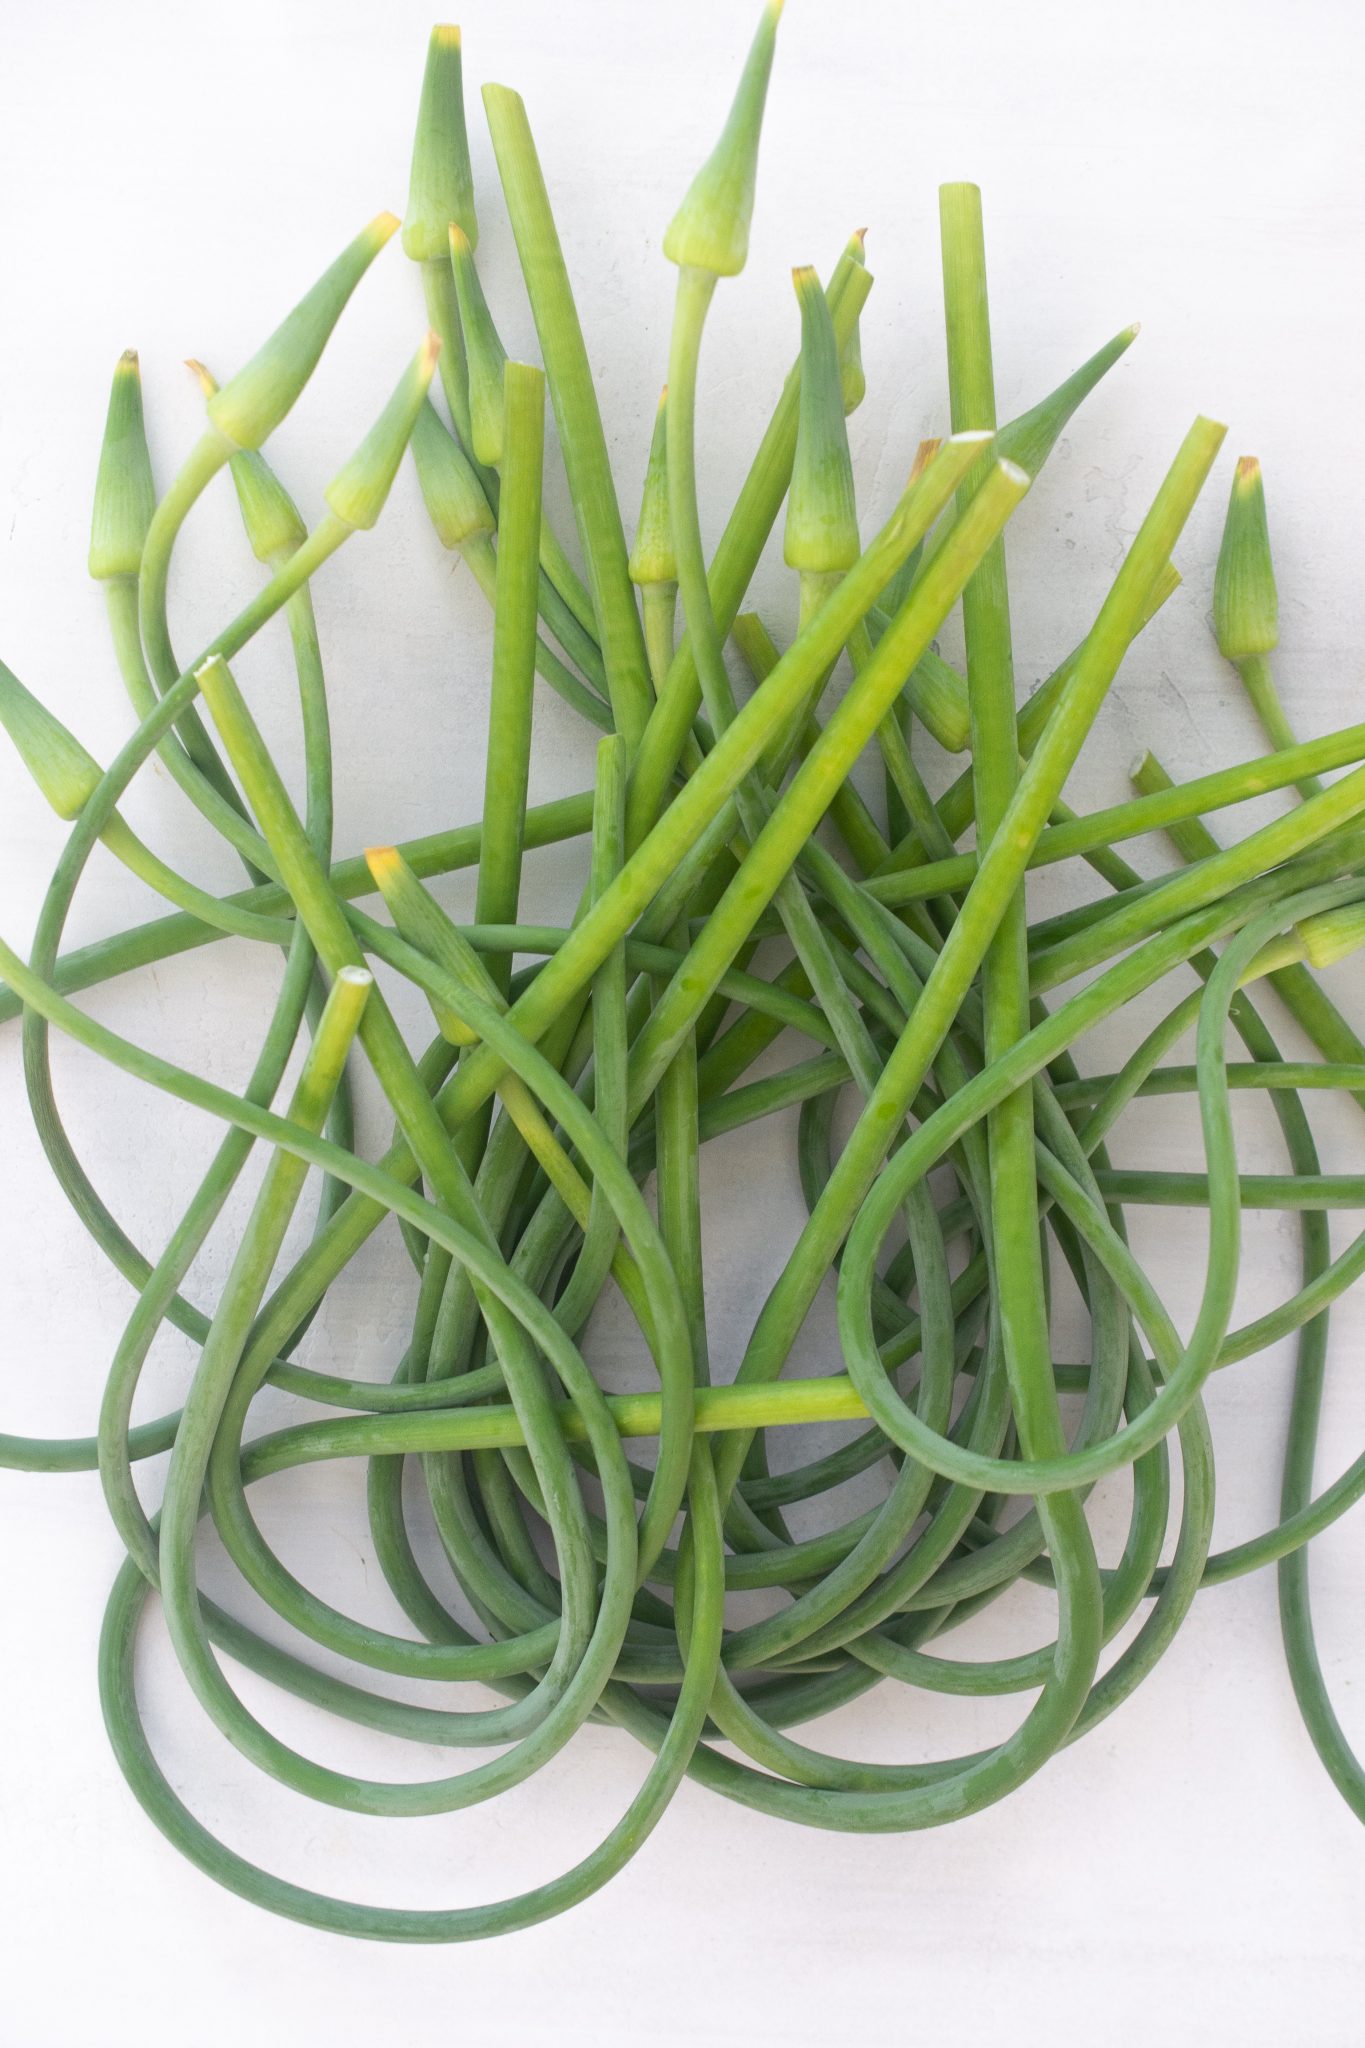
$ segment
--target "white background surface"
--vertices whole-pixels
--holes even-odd
[[[267,1919],[184,1866],[133,1806],[104,1745],[93,1674],[99,1611],[118,1556],[93,1479],[0,1476],[0,1909],[3,2048],[229,2043],[890,2042],[918,2038],[1343,2044],[1359,2040],[1365,1840],[1309,1750],[1283,1672],[1270,1576],[1206,1594],[1169,1657],[1132,1703],[1008,1802],[948,1831],[896,1840],[805,1836],[688,1787],[626,1875],[567,1919],[485,1948],[426,1951],[360,1946]],[[934,187],[952,176],[984,184],[1002,417],[1030,403],[1119,326],[1140,316],[1142,339],[1078,419],[1012,532],[1019,676],[1030,685],[1079,638],[1190,416],[1201,408],[1232,423],[1227,454],[1179,552],[1187,585],[1127,663],[1070,795],[1087,805],[1119,799],[1138,743],[1187,775],[1257,752],[1254,725],[1208,643],[1210,572],[1233,454],[1264,458],[1282,589],[1284,689],[1305,733],[1360,717],[1365,618],[1359,77],[1365,37],[1347,0],[1101,9],[1072,0],[935,9],[793,0],[781,33],[749,271],[718,294],[704,365],[706,506],[717,531],[797,335],[788,266],[831,261],[852,226],[869,223],[868,402],[852,424],[865,524],[885,511],[919,437],[945,419]],[[219,15],[149,0],[109,8],[9,0],[0,88],[0,237],[9,289],[0,340],[0,652],[107,759],[130,726],[83,556],[109,369],[125,345],[142,350],[154,460],[164,483],[198,430],[185,353],[230,372],[366,216],[402,204],[429,12],[415,1],[241,4]],[[624,500],[632,514],[665,349],[672,277],[657,248],[664,223],[719,121],[751,9],[505,0],[464,16],[467,78],[488,290],[514,353],[532,346],[476,93],[487,77],[524,89],[577,288]],[[340,851],[472,816],[478,808],[488,627],[482,600],[437,551],[405,472],[381,528],[329,569],[317,592],[336,723]],[[612,1824],[643,1767],[625,1738],[591,1730],[536,1784],[476,1813],[409,1824],[352,1821],[258,1782],[199,1717],[152,1626],[143,1665],[151,1728],[173,1781],[234,1844],[318,1887],[416,1905],[491,1898],[565,1868]],[[4,1031],[0,1300],[4,1428],[71,1433],[93,1427],[102,1372],[131,1299],[64,1210],[25,1118],[11,1026]],[[161,1245],[213,1137],[205,1125],[59,1047],[58,1090],[96,1177],[141,1243]],[[423,325],[418,280],[395,243],[363,285],[309,396],[271,450],[307,508],[387,390]],[[725,1374],[799,1215],[788,1123],[724,1145],[706,1165],[713,1346]],[[227,945],[88,999],[99,1014],[207,1073],[239,1085],[274,963]],[[1282,1359],[1243,1367],[1213,1389],[1222,1544],[1273,1519],[1288,1380]],[[328,1470],[275,1495],[267,1527],[293,1564],[352,1609],[392,1620],[367,1557],[355,1476]],[[834,1750],[883,1758],[950,1754],[1002,1734],[1021,1709],[884,1692],[846,1709],[820,1732]],[[178,559],[172,625],[186,652],[255,587],[225,486],[197,511]],[[409,1301],[392,1245],[350,1275],[308,1355],[390,1370]],[[1314,1550],[1322,1654],[1349,1733],[1364,1739],[1358,1519]],[[8,758],[0,759],[0,931],[25,940],[62,833]],[[1331,1477],[1365,1440],[1358,1305],[1339,1312],[1320,1475]],[[160,850],[225,888],[233,873],[158,772],[127,806]],[[590,739],[548,693],[540,701],[533,798],[586,785]],[[1187,1325],[1202,1269],[1193,1219],[1144,1217],[1138,1242]],[[1251,1223],[1243,1319],[1293,1287],[1292,1219]],[[73,942],[151,912],[140,892],[101,856],[77,904]],[[266,1701],[273,1726],[363,1770],[425,1769],[358,1735],[319,1734],[301,1709]],[[286,657],[272,636],[240,668],[270,733],[291,744]],[[1198,1165],[1187,1105],[1143,1114],[1124,1157]],[[959,1639],[963,1654],[1042,1640],[1047,1606],[1027,1595]],[[577,860],[550,853],[534,861],[529,900],[560,916],[576,895]],[[171,1340],[156,1352],[146,1413],[171,1401],[187,1357]],[[1359,1167],[1362,1129],[1345,1109],[1324,1132],[1330,1165]],[[770,562],[759,595],[784,626],[791,592]],[[1097,1523],[1115,1555],[1122,1489],[1097,1499]],[[1339,991],[1365,1015],[1361,971],[1344,969]],[[203,1300],[223,1265],[217,1250],[194,1279]],[[802,1361],[829,1364],[814,1326]]]

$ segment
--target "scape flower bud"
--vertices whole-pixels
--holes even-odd
[[[1035,478],[1076,410],[1107,372],[1127,350],[1140,330],[1136,323],[1121,331],[1036,405],[998,430],[994,453],[1016,463]]]
[[[245,366],[210,398],[207,410],[212,424],[239,448],[258,448],[284,419],[306,385],[337,322],[359,280],[399,224],[391,213],[381,213],[353,240]]]
[[[326,488],[324,497],[331,510],[351,528],[371,529],[378,520],[427,393],[440,351],[439,338],[429,332],[380,416],[354,455]]]
[[[1215,576],[1213,612],[1216,641],[1223,655],[1236,664],[1270,652],[1278,645],[1278,601],[1270,549],[1263,482],[1258,459],[1244,456],[1237,462]]]
[[[1307,964],[1316,969],[1326,968],[1355,953],[1365,942],[1365,903],[1353,902],[1309,917],[1300,921],[1296,928]]]
[[[0,662],[0,724],[10,737],[39,789],[59,816],[69,822],[77,817],[102,778],[102,769],[70,731]]]
[[[464,452],[442,422],[428,398],[419,409],[411,437],[411,447],[424,503],[442,546],[454,551],[478,533],[492,533],[495,522],[486,494]]]
[[[115,368],[96,480],[88,563],[90,576],[101,581],[138,576],[144,543],[155,510],[156,498],[145,434],[138,356],[135,350],[125,351]]]
[[[668,494],[666,440],[667,386],[660,395],[647,466],[640,515],[628,565],[630,578],[638,586],[677,583],[677,571]]]
[[[840,359],[840,375],[845,416],[851,415],[862,403],[867,391],[861,349],[860,322],[856,318]],[[866,229],[858,229],[851,237],[845,252],[851,261],[860,268],[865,268],[865,251]]]
[[[800,394],[797,439],[784,536],[784,558],[790,567],[820,574],[845,572],[858,558],[859,546],[852,472],[842,394],[838,348],[828,302],[814,269],[806,266],[792,272],[801,312]]]
[[[444,263],[447,257],[447,238],[450,222],[457,222],[473,247],[477,244],[478,234],[463,98],[461,31],[456,25],[436,25],[430,36],[413,148],[408,205],[402,228],[402,246],[412,260]]]
[[[782,0],[768,0],[740,79],[736,94],[719,141],[697,174],[663,239],[664,256],[681,268],[694,268],[720,276],[737,275],[745,265],[754,199],[759,140]]]
[[[307,538],[307,527],[295,504],[262,455],[256,450],[239,450],[228,462],[247,539],[257,560],[272,567],[295,552]],[[218,389],[215,379],[203,363],[191,357],[187,366],[196,374],[207,398]]]

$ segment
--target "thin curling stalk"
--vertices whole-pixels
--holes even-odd
[[[876,1093],[861,1113],[786,1267],[764,1305],[739,1374],[746,1382],[778,1376],[824,1274],[828,1270],[943,1039],[954,1024],[961,1004],[1131,640],[1153,586],[1164,568],[1226,431],[1220,424],[1200,417],[1189,432],[1096,618],[1071,682],[1022,776],[999,829],[985,848],[977,874],[907,1026],[888,1059]],[[739,1444],[724,1476],[736,1474],[745,1449]],[[941,549],[923,573],[934,575]]]
[[[1039,1232],[1032,1094],[1026,1087],[996,1106],[987,1122],[996,1256],[1006,1363],[1021,1446],[1026,1456],[1057,1455],[1065,1443],[1053,1388]],[[997,832],[1016,792],[1019,762],[1004,544],[998,539],[963,593],[977,827],[983,849]],[[940,193],[945,311],[953,429],[996,427],[980,193],[974,185],[947,185]],[[986,1058],[995,1059],[1028,1030],[1027,915],[1021,875],[1004,901],[997,929],[985,951],[983,983]],[[1069,1568],[1098,1590],[1078,1503],[1070,1502],[1049,1539],[1069,1552]],[[1093,1597],[1082,1602],[1093,1621]]]

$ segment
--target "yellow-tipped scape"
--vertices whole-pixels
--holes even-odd
[[[429,331],[377,422],[354,455],[327,487],[324,495],[331,510],[353,528],[368,529],[378,520],[427,392],[440,351],[440,337]]]
[[[345,249],[242,370],[208,400],[209,417],[218,430],[240,448],[258,448],[285,417],[304,388],[341,313],[364,272],[399,226],[393,213],[379,213]]]
[[[680,267],[701,269],[723,277],[741,272],[747,256],[761,126],[782,0],[768,0],[753,42],[721,138],[695,178],[663,239],[664,255]]]

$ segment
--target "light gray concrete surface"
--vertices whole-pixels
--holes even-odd
[[[1122,1712],[998,1809],[934,1835],[865,1839],[795,1833],[688,1786],[625,1877],[570,1917],[498,1945],[452,1953],[355,1946],[264,1918],[188,1870],[135,1809],[106,1750],[95,1693],[95,1635],[118,1550],[93,1479],[0,1476],[0,1804],[6,2048],[182,2042],[475,2043],[1071,2041],[1342,2045],[1359,2040],[1365,1842],[1301,1733],[1280,1655],[1273,1581],[1264,1575],[1206,1595],[1157,1674]],[[717,533],[797,335],[788,267],[831,262],[851,227],[869,225],[868,401],[851,426],[865,525],[887,508],[919,437],[945,422],[935,186],[969,176],[984,186],[1002,414],[1029,404],[1116,329],[1140,317],[1143,336],[1070,430],[1010,536],[1020,679],[1031,685],[1081,636],[1182,432],[1198,409],[1230,422],[1227,452],[1179,550],[1186,585],[1126,664],[1069,794],[1084,806],[1118,800],[1140,745],[1186,776],[1258,752],[1256,730],[1208,635],[1212,567],[1233,455],[1264,459],[1282,596],[1284,691],[1305,734],[1359,718],[1365,632],[1360,15],[1342,0],[1102,9],[1071,0],[935,9],[793,0],[781,34],[749,270],[718,294],[704,362],[701,454],[708,530]],[[216,16],[154,0],[35,6],[11,4],[0,93],[0,237],[9,289],[0,342],[0,653],[106,759],[130,728],[84,551],[108,374],[121,348],[141,349],[156,470],[166,480],[196,433],[200,404],[181,357],[228,372],[369,213],[401,206],[428,13],[416,0],[245,0]],[[720,115],[750,12],[713,0],[674,10],[611,0],[507,0],[464,19],[485,278],[512,349],[534,346],[475,93],[491,77],[525,91],[575,280],[623,499],[632,515],[666,347],[672,281],[660,233]],[[338,749],[338,848],[430,830],[478,810],[489,630],[482,599],[436,548],[407,471],[382,522],[317,582]],[[296,1879],[397,1903],[458,1903],[507,1893],[567,1866],[612,1824],[643,1770],[626,1738],[592,1730],[533,1785],[472,1814],[405,1824],[352,1821],[263,1782],[207,1727],[152,1625],[143,1663],[150,1726],[174,1784],[230,1839]],[[63,1206],[25,1116],[12,1026],[0,1062],[4,1428],[85,1431],[129,1296]],[[160,1246],[214,1136],[207,1125],[59,1045],[57,1089],[94,1176],[140,1243]],[[279,469],[310,510],[421,333],[420,289],[396,243],[363,285],[305,401],[271,444]],[[790,1121],[718,1145],[705,1164],[713,1346],[725,1374],[800,1216]],[[216,1079],[239,1085],[276,963],[232,943],[90,997],[97,1014]],[[393,1620],[367,1549],[358,1476],[326,1467],[261,1495],[269,1534],[305,1578],[357,1612]],[[1281,1356],[1231,1372],[1213,1388],[1221,1543],[1274,1518],[1289,1361]],[[1003,1734],[1022,1708],[884,1691],[841,1712],[818,1735],[845,1753],[887,1759],[952,1754]],[[197,510],[176,559],[172,626],[187,654],[256,586],[223,488]],[[312,1355],[376,1372],[394,1360],[410,1290],[390,1242],[349,1273],[312,1341]],[[63,834],[9,758],[0,754],[0,932],[25,941]],[[1359,1522],[1349,1519],[1314,1550],[1323,1657],[1347,1730],[1362,1739]],[[165,856],[223,888],[234,873],[160,771],[141,778],[127,811]],[[1338,1472],[1365,1439],[1359,1303],[1338,1312],[1320,1474]],[[278,1730],[339,1764],[403,1774],[427,1765],[244,1683]],[[1203,1274],[1198,1219],[1149,1212],[1136,1241],[1186,1328]],[[586,785],[590,735],[547,693],[539,699],[533,798]],[[1240,1320],[1293,1287],[1293,1219],[1251,1218]],[[101,856],[71,919],[79,941],[151,912],[149,899]],[[1118,1148],[1128,1163],[1200,1163],[1186,1103],[1143,1111]],[[270,633],[240,667],[271,740],[293,746],[287,652]],[[1048,1604],[1026,1593],[959,1638],[963,1653],[1041,1641]],[[537,855],[527,893],[541,916],[567,915],[582,877],[578,853]],[[168,1337],[153,1357],[146,1413],[175,1399],[188,1349]],[[1322,1123],[1329,1164],[1358,1166],[1362,1126],[1345,1110]],[[793,595],[775,552],[756,587],[783,627]],[[1096,1496],[1096,1528],[1116,1555],[1125,1493]],[[833,1318],[823,1303],[800,1356],[827,1365]],[[1250,1112],[1246,1158],[1273,1161],[1265,1112]],[[1361,970],[1343,968],[1333,986],[1365,1018]],[[224,1239],[194,1275],[202,1299],[225,1268]]]

